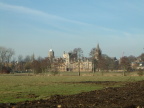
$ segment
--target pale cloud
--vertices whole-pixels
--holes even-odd
[[[11,5],[3,3],[0,2],[0,9],[5,10],[17,12],[28,14],[40,16],[50,18],[48,19],[52,19],[66,22],[73,23],[81,25],[87,25],[89,24],[78,21],[68,19],[58,16],[46,13],[46,12],[41,11],[29,8],[22,6]]]
[[[62,17],[54,15],[41,11],[37,10],[22,6],[19,6],[7,4],[0,2],[0,9],[3,10],[9,11],[22,13],[27,14],[34,15],[45,18],[48,20],[48,19],[55,20],[62,22],[65,22],[78,25],[82,27],[80,28],[84,28],[85,29],[81,29],[85,32],[87,31],[88,33],[87,28],[90,28],[102,31],[110,32],[114,33],[123,34],[124,36],[128,36],[129,35],[130,37],[130,33],[117,30],[113,29],[114,28],[109,28],[103,27],[93,24],[86,23],[74,20],[69,19]],[[47,23],[51,24],[53,26],[62,30],[63,28],[63,30],[73,32],[73,30],[71,28],[67,27],[63,26],[65,25],[54,24],[50,22],[44,21]],[[80,30],[78,30],[74,28],[75,32],[79,33],[80,32],[84,32]]]

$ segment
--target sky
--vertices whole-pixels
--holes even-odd
[[[53,49],[56,57],[62,57],[63,51],[67,52],[71,51],[75,48],[80,48],[83,50],[84,56],[89,57],[89,54],[92,48],[96,47],[98,43],[103,53],[111,57],[115,57],[119,58],[123,55],[124,56],[129,56],[131,55],[138,56],[144,52],[144,0],[0,0],[0,45],[7,48],[11,48],[15,50],[15,56],[21,55],[25,56],[35,54],[35,56],[47,57],[49,49]]]

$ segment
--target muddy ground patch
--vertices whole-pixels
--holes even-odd
[[[144,81],[140,81],[136,82],[127,83],[122,87],[108,87],[101,90],[97,90],[88,92],[85,92],[73,95],[64,96],[60,95],[56,95],[52,96],[48,99],[44,100],[28,101],[17,103],[8,103],[6,104],[2,103],[1,102],[0,107],[17,108],[143,108],[144,106]],[[103,82],[105,84],[114,84],[118,82],[112,82],[114,83],[109,82],[105,81],[107,82]],[[82,83],[102,83],[102,82],[79,82]]]

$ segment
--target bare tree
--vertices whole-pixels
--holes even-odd
[[[125,56],[121,58],[120,61],[120,66],[124,71],[123,75],[125,76],[125,71],[129,71],[130,69],[130,62],[128,58],[128,57]]]
[[[0,45],[0,71],[6,73],[8,73],[5,71],[9,71],[8,74],[11,70],[9,66],[5,66],[4,63],[9,63],[11,59],[14,54],[14,50],[10,49],[12,48],[6,49],[8,48],[2,47]]]
[[[40,57],[39,56],[37,60],[33,60],[31,64],[31,66],[35,74],[46,72],[48,72],[48,70],[52,70],[51,63],[50,59],[48,58],[44,58],[44,59]]]
[[[31,61],[31,57],[28,55],[24,58],[24,62],[30,62]]]
[[[92,64],[92,70],[94,74],[96,70],[96,68],[98,64],[97,60],[95,58],[96,48],[92,48],[89,54],[90,58],[91,56]]]
[[[103,53],[102,57],[105,58],[105,63],[106,61],[105,65],[106,63],[106,69],[111,70],[117,70],[118,68],[118,59],[117,61],[116,57],[109,57],[108,55],[104,54]]]
[[[32,68],[35,74],[42,73],[41,65],[40,61],[36,60],[35,59],[32,63]]]
[[[7,48],[6,57],[6,61],[9,63],[12,57],[15,53],[13,49],[9,48],[8,50]]]
[[[6,58],[7,49],[4,47],[0,47],[0,62],[3,63],[5,62]]]
[[[83,55],[83,50],[80,48],[76,48],[72,51],[77,54],[78,64],[79,70],[78,73],[79,71],[78,75],[80,76],[80,63],[82,59]]]
[[[136,59],[136,57],[132,55],[128,56],[128,58],[130,62],[134,62]]]
[[[19,55],[17,59],[18,61],[16,64],[16,71],[23,71],[24,69],[24,60],[22,55]]]
[[[24,56],[20,55],[18,57],[18,62],[22,62],[23,61],[23,57]]]
[[[1,63],[8,62],[9,63],[12,57],[15,53],[13,49],[9,48],[8,49],[4,47],[0,47],[0,61]]]
[[[142,53],[139,57],[141,62],[144,62],[144,53]]]
[[[43,58],[39,56],[37,59],[38,61],[42,61],[43,59]]]
[[[83,55],[83,50],[80,48],[75,48],[73,51],[73,53],[76,53],[77,55],[78,60],[82,59]]]
[[[47,70],[51,67],[51,63],[50,59],[46,58],[44,59],[43,59],[40,61],[41,65],[42,72],[44,72],[49,71]]]
[[[89,54],[90,57],[94,58],[95,57],[96,49],[97,48],[92,48]]]
[[[97,69],[98,71],[101,70],[107,70],[111,69],[112,70],[117,68],[118,66],[118,62],[117,64],[116,58],[111,58],[107,55],[106,54],[102,54],[102,55],[98,57],[98,60],[96,56],[98,56],[96,54],[98,49],[99,50],[100,50],[99,47],[97,48],[92,48],[89,54],[89,55],[91,58],[92,62],[92,66],[93,66],[92,70],[94,73]]]

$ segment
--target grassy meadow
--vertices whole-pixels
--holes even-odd
[[[110,86],[110,85],[98,84],[92,83],[81,83],[83,82],[102,81],[119,81],[126,82],[135,81],[144,80],[144,76],[104,76],[98,75],[100,76],[45,76],[41,75],[33,76],[19,75],[15,75],[9,74],[11,75],[0,75],[0,103],[10,103],[23,101],[27,100],[44,99],[48,98],[53,95],[68,95],[95,90],[102,89],[105,87]],[[112,86],[120,86],[119,82],[117,85],[111,85]]]

